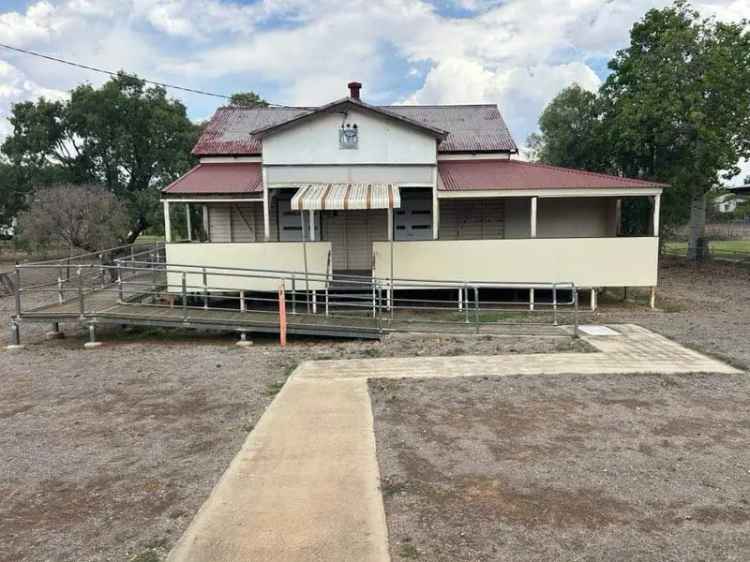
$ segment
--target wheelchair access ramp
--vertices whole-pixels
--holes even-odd
[[[197,267],[165,263],[163,246],[136,249],[130,246],[58,260],[18,265],[11,278],[15,286],[16,312],[11,324],[13,343],[20,344],[20,326],[26,322],[47,322],[56,326],[61,322],[76,321],[89,329],[93,340],[96,324],[107,324],[185,328],[238,332],[244,340],[246,333],[281,333],[282,316],[286,321],[286,333],[296,335],[374,339],[394,331],[460,334],[561,335],[560,323],[577,325],[577,293],[573,283],[478,283],[431,280],[379,279],[366,275],[348,275],[342,291],[342,278],[324,274],[253,269]],[[262,280],[266,285],[284,287],[284,292],[236,290],[243,280]],[[525,291],[538,296],[534,302],[500,301],[496,295],[502,290],[516,293]],[[318,290],[304,290],[312,286]]]

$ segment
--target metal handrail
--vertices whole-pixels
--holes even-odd
[[[69,262],[72,260],[80,260],[84,258],[94,257],[128,248],[148,246],[151,250],[155,247],[163,249],[164,247],[164,242],[150,243],[141,243],[135,242],[131,244],[127,244],[95,251],[78,254],[34,262],[27,262],[19,265],[19,267],[24,266],[40,266],[50,264],[54,262]],[[56,267],[62,265],[68,265],[65,263],[53,265]]]
[[[252,307],[247,308],[244,292],[218,279],[252,279],[283,283],[290,287],[286,297],[298,325],[308,326],[318,311],[317,303],[324,304],[324,317],[341,319],[330,326],[357,328],[368,317],[378,333],[416,324],[473,324],[479,329],[480,324],[504,324],[503,317],[510,314],[516,325],[522,317],[528,320],[523,324],[533,324],[533,318],[552,317],[540,323],[557,325],[561,312],[572,312],[574,329],[577,334],[578,312],[577,290],[574,282],[498,282],[476,281],[386,279],[357,275],[333,276],[329,268],[323,273],[229,267],[213,267],[165,263],[158,246],[114,260],[114,266],[100,262],[71,264],[76,276],[63,280],[59,274],[57,281],[21,288],[20,277],[22,270],[68,267],[50,263],[22,264],[16,269],[17,293],[17,316],[43,314],[48,307],[44,306],[23,310],[22,295],[33,293],[57,293],[60,305],[78,301],[77,312],[65,312],[87,319],[112,306],[134,304],[159,308],[179,306],[179,317],[186,323],[198,318],[195,311],[209,309],[209,300],[214,299],[212,310],[238,312],[249,312],[274,317],[278,303],[276,297],[252,294]],[[537,300],[534,307],[525,310],[525,304],[514,300],[480,299],[480,289],[506,289],[549,290],[552,301]],[[453,301],[421,295],[402,293],[403,289],[459,290],[461,299],[458,310]],[[297,288],[322,283],[323,301],[319,300],[314,291]],[[355,292],[332,289],[332,284],[343,279]],[[117,315],[131,314],[121,307]],[[103,298],[114,291],[116,296],[111,299]],[[303,305],[302,313],[297,312],[297,304]],[[219,298],[225,303],[217,306]]]
[[[100,315],[109,314],[117,318],[156,318],[164,312],[150,314],[149,310],[175,309],[168,317],[183,324],[211,325],[207,310],[228,312],[214,324],[252,330],[255,321],[274,324],[280,304],[275,294],[238,290],[238,286],[252,286],[252,283],[236,283],[237,279],[262,280],[265,286],[285,285],[288,289],[284,298],[296,326],[334,328],[351,332],[363,329],[380,333],[423,325],[468,324],[479,330],[482,324],[525,323],[558,325],[560,313],[571,312],[575,336],[578,330],[578,295],[574,282],[505,282],[396,278],[391,274],[386,278],[353,274],[334,274],[330,249],[324,272],[317,272],[167,263],[164,243],[148,246],[130,245],[44,262],[19,264],[15,270],[16,300],[16,318],[50,318],[51,310],[56,310],[59,318],[77,317],[90,325]],[[534,305],[486,295],[483,300],[479,292],[488,289],[529,290],[531,299],[534,290],[550,291],[551,301],[537,300]],[[23,287],[21,283],[22,271],[34,269],[56,270],[56,278]],[[54,304],[23,307],[25,297],[32,294],[56,296]],[[457,291],[458,305],[451,299],[442,299],[414,292],[423,289]],[[13,340],[18,342],[18,326],[14,319],[11,327]],[[147,308],[130,309],[129,304]]]
[[[368,286],[374,283],[393,284],[395,289],[439,289],[460,288],[467,284],[472,287],[484,288],[551,289],[554,285],[561,289],[575,287],[575,283],[571,281],[559,282],[522,281],[508,282],[493,282],[473,280],[460,281],[439,279],[387,278],[350,274],[339,274],[335,276],[329,273],[307,272],[307,276],[312,280],[322,280],[329,279]],[[304,280],[306,272],[295,270],[280,270],[260,268],[243,268],[228,266],[209,266],[188,264],[156,262],[163,266],[168,273],[179,273],[183,271],[190,274],[201,273],[204,269],[211,275],[217,275],[233,277],[254,277],[260,274],[269,274],[273,276],[288,277],[293,276],[298,280]],[[49,267],[42,264],[19,264],[18,268],[35,267]],[[99,264],[82,264],[75,267],[99,267]],[[155,262],[137,261],[134,263],[149,266]],[[124,257],[115,261],[123,261]]]

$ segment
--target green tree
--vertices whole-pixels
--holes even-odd
[[[270,104],[259,95],[252,91],[248,92],[239,92],[232,95],[229,102],[231,106],[246,107],[266,107]]]
[[[603,150],[602,135],[601,109],[597,94],[583,89],[577,83],[561,91],[546,107],[539,119],[540,134],[534,134],[529,137],[528,143],[536,159],[553,165],[597,171],[606,171],[609,163],[607,152]]]
[[[540,135],[530,139],[540,159],[549,163],[663,181],[672,185],[663,195],[661,225],[668,228],[690,221],[689,256],[698,259],[704,232],[707,192],[719,184],[721,173],[726,180],[739,174],[738,161],[750,155],[750,33],[747,21],[725,23],[703,18],[684,1],[679,0],[670,7],[651,10],[632,27],[629,47],[618,52],[609,65],[611,73],[596,96],[574,86],[563,91],[546,108],[540,120]],[[622,216],[645,216],[639,204],[630,201]]]
[[[690,219],[689,257],[699,259],[705,229],[706,193],[718,184],[720,172],[728,170],[724,177],[728,179],[738,174],[737,161],[750,155],[750,34],[747,20],[736,24],[704,19],[684,1],[678,0],[673,6],[659,10],[651,10],[632,27],[630,46],[618,52],[609,65],[612,72],[601,89],[607,145],[619,169],[625,174],[663,180],[671,184],[664,197],[665,222],[675,224]]]
[[[184,105],[176,100],[168,98],[164,88],[148,86],[136,77],[120,74],[99,88],[83,85],[74,89],[66,102],[39,100],[14,105],[10,120],[13,130],[1,148],[17,174],[17,190],[27,194],[37,186],[64,182],[76,184],[87,183],[101,184],[127,204],[130,217],[129,231],[121,238],[131,243],[150,224],[159,198],[158,188],[187,171],[192,164],[190,152],[200,129],[188,119]]]

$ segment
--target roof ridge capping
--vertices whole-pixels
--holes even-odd
[[[456,107],[488,107],[499,108],[498,103],[468,103],[466,104],[390,104],[378,106],[376,107],[387,108],[412,108],[410,107],[419,108],[433,108]]]
[[[368,104],[360,100],[350,97],[344,97],[329,103],[312,110],[307,113],[293,117],[282,122],[261,127],[251,131],[250,134],[259,138],[278,130],[290,127],[307,120],[314,116],[331,111],[342,105],[351,105],[357,108],[372,112],[403,123],[417,129],[429,132],[434,136],[443,140],[449,135],[449,131],[430,126],[422,122],[406,117],[381,106],[376,106]]]

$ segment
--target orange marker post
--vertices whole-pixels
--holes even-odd
[[[287,326],[286,305],[285,298],[285,287],[283,281],[278,290],[279,300],[279,330],[280,344],[283,349],[286,346]]]

